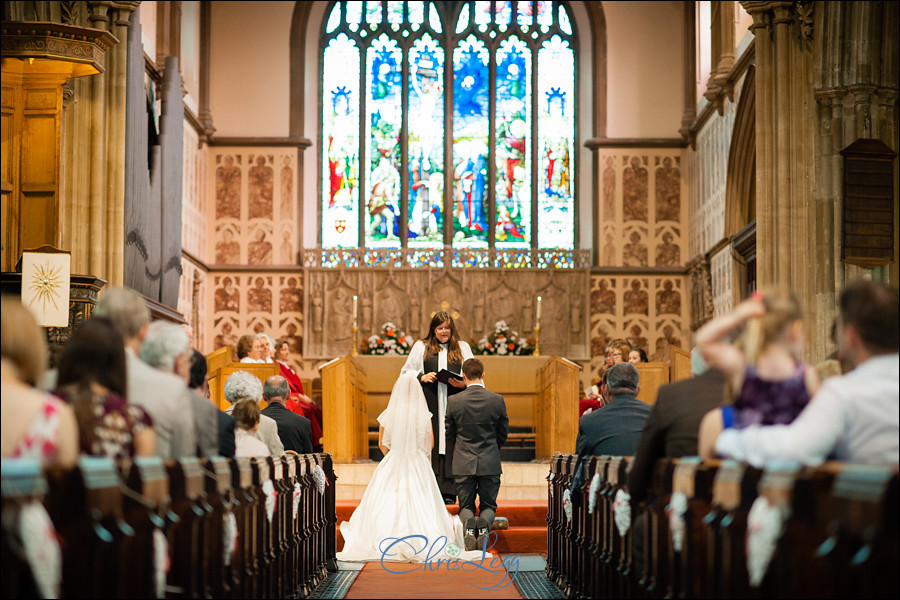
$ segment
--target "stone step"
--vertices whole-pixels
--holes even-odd
[[[549,462],[502,462],[501,486],[498,495],[498,502],[507,501],[531,501],[546,504],[548,495],[547,477],[549,473]],[[338,501],[349,500],[360,500],[377,466],[377,462],[362,462],[358,463],[338,463],[333,466],[337,479],[335,494]]]

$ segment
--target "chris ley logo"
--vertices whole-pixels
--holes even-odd
[[[513,555],[501,558],[488,552],[493,546],[497,538],[496,532],[490,532],[480,550],[480,558],[465,560],[459,557],[462,550],[458,545],[448,542],[446,536],[441,536],[431,542],[426,535],[410,535],[399,538],[385,538],[378,547],[382,554],[381,563],[385,571],[398,575],[409,574],[419,571],[421,575],[442,570],[457,573],[464,578],[471,573],[480,572],[502,577],[493,585],[481,585],[467,580],[468,585],[481,589],[501,589],[514,581],[518,572],[519,556]],[[398,556],[402,548],[406,561],[415,560],[418,562],[392,562],[392,558]],[[413,552],[412,558],[408,557],[410,548]]]

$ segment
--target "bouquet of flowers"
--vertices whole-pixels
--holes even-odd
[[[535,344],[534,340],[520,336],[518,332],[510,329],[502,319],[495,324],[495,329],[476,343],[473,339],[471,345],[475,355],[532,355],[535,349]]]
[[[372,335],[361,343],[361,354],[378,355],[408,355],[414,342],[413,339],[390,322],[385,322],[382,327],[380,334]]]

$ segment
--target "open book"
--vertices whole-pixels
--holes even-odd
[[[437,381],[447,384],[450,379],[456,379],[462,382],[462,374],[453,372],[447,369],[441,369],[437,374]]]

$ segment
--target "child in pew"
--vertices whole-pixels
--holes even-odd
[[[235,420],[235,457],[266,457],[270,455],[268,447],[254,435],[259,426],[260,418],[260,409],[258,403],[253,400],[240,400],[234,406],[232,415]]]
[[[758,291],[736,307],[732,313],[715,318],[697,331],[696,338],[697,346],[707,364],[722,371],[726,377],[726,405],[709,412],[701,422],[698,437],[698,453],[704,459],[715,458],[715,441],[721,431],[732,427],[740,429],[752,425],[790,424],[807,404],[820,385],[814,368],[802,361],[805,333],[801,307],[796,297],[787,289],[774,289],[763,293]],[[739,333],[733,343],[730,339],[735,333]]]

